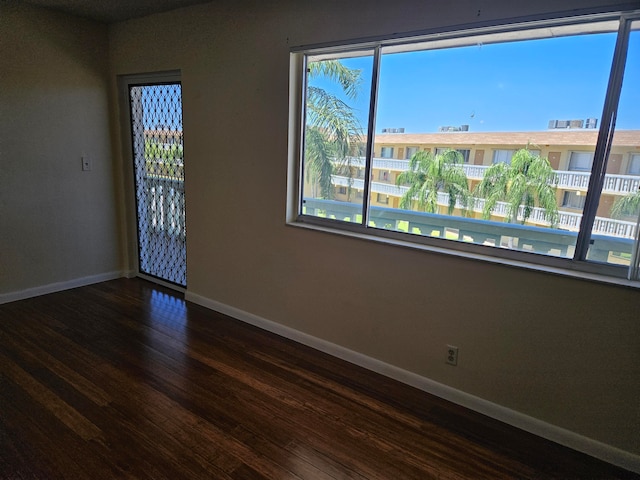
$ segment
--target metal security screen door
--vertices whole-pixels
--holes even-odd
[[[185,217],[184,161],[181,86],[179,82],[157,84],[129,85],[129,99],[131,118],[137,223],[139,272],[181,286],[186,286],[186,240]]]

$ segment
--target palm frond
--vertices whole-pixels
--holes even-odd
[[[321,197],[330,199],[333,195],[332,177],[335,173],[344,174],[351,180],[352,170],[350,166],[351,156],[359,154],[362,137],[362,128],[351,106],[337,96],[317,86],[309,85],[307,89],[306,107],[305,164],[308,175],[306,180],[317,183]],[[339,84],[347,97],[352,99],[356,97],[360,86],[361,72],[347,67],[337,60],[309,62],[309,77],[322,76]]]
[[[362,80],[361,70],[357,69],[352,69],[346,66],[338,60],[323,60],[325,61],[309,62],[308,69],[309,76],[313,78],[321,76],[339,84],[348,98],[355,99],[359,92]]]
[[[558,220],[558,210],[556,196],[556,190],[558,178],[548,160],[533,153],[527,147],[514,152],[510,164],[501,163],[493,165],[486,171],[483,179],[477,187],[474,193],[485,200],[483,211],[483,218],[489,219],[498,202],[507,202],[505,221],[512,222],[520,221],[523,225],[529,219],[536,206],[545,209],[546,219],[550,222],[552,227],[556,227]],[[522,207],[522,217],[518,216]]]
[[[458,203],[462,206],[462,210],[465,215],[471,202],[471,197],[468,187],[468,181],[463,169],[459,164],[461,157],[459,152],[448,151],[441,155],[434,156],[428,151],[418,151],[411,157],[409,164],[409,169],[397,176],[396,185],[409,185],[408,189],[400,200],[400,208],[410,209],[414,202],[420,210],[432,213],[438,213],[438,192],[446,192],[449,196],[448,213],[452,214]]]
[[[336,96],[322,89],[315,87],[309,87],[307,93],[307,124],[314,126],[325,132],[328,139],[336,144],[338,156],[345,157],[352,153],[355,146],[361,140],[362,128],[352,108]]]
[[[316,127],[307,127],[305,134],[305,167],[308,181],[312,179],[318,182],[320,189],[321,198],[331,198],[332,194],[332,190],[331,177],[333,173],[331,143],[327,141],[325,135]]]
[[[627,216],[637,216],[640,212],[640,190],[624,196],[617,199],[614,203],[611,210],[611,214],[613,218],[621,218]]]

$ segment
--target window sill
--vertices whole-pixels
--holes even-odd
[[[609,267],[589,262],[574,262],[568,259],[562,259],[521,252],[509,251],[515,254],[533,255],[543,261],[563,263],[570,263],[573,267],[556,266],[529,262],[521,260],[468,251],[442,247],[393,238],[381,235],[385,230],[372,229],[378,234],[366,233],[359,231],[334,227],[318,223],[302,218],[285,223],[288,226],[348,237],[366,241],[379,243],[387,245],[477,261],[485,262],[515,268],[544,273],[604,284],[618,286],[640,290],[640,282],[621,277],[584,270]],[[504,249],[497,247],[480,247],[484,249],[493,248],[502,253]],[[449,240],[436,239],[445,242]],[[459,242],[454,242],[459,246]],[[387,232],[393,234],[396,232]]]

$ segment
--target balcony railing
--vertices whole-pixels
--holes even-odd
[[[640,176],[613,174],[606,174],[603,189],[603,193],[618,195],[624,195],[636,192],[640,187]],[[590,172],[574,171],[556,171],[558,178],[558,188],[569,190],[574,190],[587,191],[590,178]],[[482,179],[486,170],[490,166],[474,165],[462,165],[468,179],[478,180]]]
[[[409,160],[405,160],[385,158],[374,158],[373,168],[377,169],[393,171],[404,171],[408,170],[409,166]],[[365,167],[365,157],[351,157],[349,160],[350,165],[354,167],[363,168]]]
[[[164,175],[147,173],[143,178],[137,197],[138,218],[139,266],[141,272],[162,278],[180,285],[186,285],[186,234],[184,181]]]
[[[144,194],[138,198],[139,206],[140,228],[142,233],[158,232],[171,237],[180,237],[184,239],[186,233],[184,180],[164,177],[157,175],[146,175],[144,179]]]
[[[501,222],[481,220],[382,207],[372,206],[370,210],[370,226],[378,228],[426,236],[433,236],[456,239],[460,241],[568,258],[572,257],[577,238],[577,232]],[[630,238],[607,234],[599,235],[594,232],[587,259],[595,261],[606,262],[610,261],[613,255],[617,258],[631,254],[634,241]],[[347,202],[304,198],[304,214],[351,221],[361,214],[361,205]],[[404,228],[400,228],[400,222],[404,222]]]
[[[637,192],[640,188],[640,176],[636,176],[615,174],[606,174],[604,179],[603,192],[615,194],[628,194]]]
[[[616,195],[625,195],[630,193],[634,193],[640,189],[640,176],[615,174],[606,174],[603,189],[604,193]],[[556,171],[558,178],[558,189],[587,191],[590,177],[590,172],[577,171]],[[392,159],[384,158],[373,158],[373,168],[381,170],[397,171],[401,172],[409,169],[409,160]],[[468,179],[473,180],[481,180],[489,166],[485,165],[479,165],[463,164],[462,166]],[[353,157],[349,159],[351,166],[361,168],[365,167],[365,161],[364,157]]]
[[[590,172],[570,171],[556,171],[558,178],[558,188],[572,190],[587,191],[590,177]]]
[[[596,217],[592,233],[631,239],[635,237],[636,223],[612,219],[604,217]],[[371,182],[371,193],[378,193],[396,197],[400,197],[408,191],[408,187],[379,182]],[[582,214],[559,211],[558,228],[575,232],[579,230]],[[349,187],[360,190],[364,190],[364,179],[351,179],[341,176],[332,176],[332,183],[337,186]],[[551,222],[547,221],[545,209],[534,207],[528,221],[540,225],[549,226]],[[508,212],[508,203],[498,201],[492,213],[496,216],[506,217]],[[473,211],[480,213],[484,210],[485,199],[475,198],[473,204]],[[449,206],[449,195],[444,192],[438,192],[438,205]],[[520,206],[517,217],[522,220],[524,207]],[[463,208],[461,204],[457,201],[456,208]]]

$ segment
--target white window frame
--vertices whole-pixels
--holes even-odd
[[[625,63],[625,57],[631,22],[640,19],[640,10],[626,11],[584,13],[574,17],[529,19],[509,24],[489,26],[474,26],[454,31],[433,30],[403,38],[396,35],[386,38],[343,44],[299,47],[291,50],[291,80],[290,97],[293,120],[290,124],[291,130],[289,180],[288,184],[287,225],[358,237],[373,241],[504,264],[627,285],[640,288],[638,268],[623,266],[590,262],[587,258],[592,229],[605,177],[593,174],[605,164],[614,122],[610,121],[615,116]],[[529,30],[563,27],[575,28],[577,32],[583,23],[593,27],[593,22],[619,22],[616,48],[596,144],[590,185],[573,259],[535,254],[520,250],[498,249],[473,243],[455,242],[429,236],[410,235],[392,230],[369,228],[368,223],[370,188],[374,138],[372,114],[374,110],[381,49],[390,47],[398,51],[408,51],[418,48],[413,46],[427,43],[435,45],[454,46],[457,39],[483,34],[512,34],[514,39],[524,38]],[[362,223],[358,224],[302,214],[302,135],[303,129],[306,56],[324,54],[349,56],[349,52],[361,52],[365,50],[374,51],[371,112],[368,126],[366,167]]]

